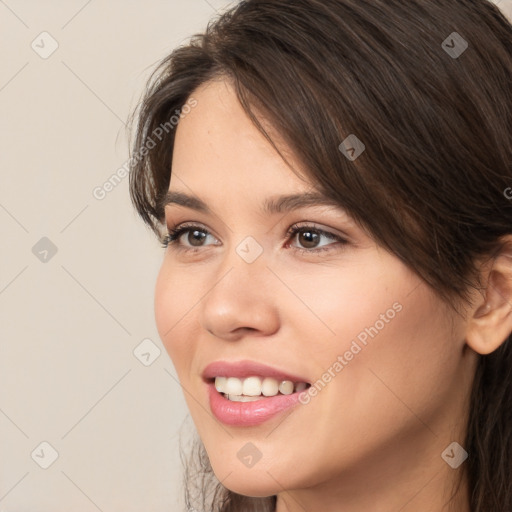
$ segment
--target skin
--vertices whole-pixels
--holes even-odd
[[[177,129],[169,190],[194,194],[206,202],[214,214],[208,214],[174,204],[166,206],[166,223],[170,229],[184,222],[199,224],[211,234],[194,245],[193,232],[181,235],[181,247],[197,250],[192,254],[172,245],[166,249],[155,290],[155,312],[158,331],[177,372],[192,417],[218,479],[231,491],[250,496],[278,495],[277,512],[383,512],[470,511],[465,480],[448,508],[453,484],[465,465],[453,470],[440,455],[454,440],[463,445],[469,392],[479,353],[495,350],[512,329],[508,284],[500,287],[501,295],[492,295],[490,311],[484,293],[475,294],[475,306],[465,315],[454,314],[416,274],[378,244],[339,207],[312,206],[276,215],[260,214],[260,204],[270,196],[311,191],[314,185],[275,132],[270,135],[286,151],[294,170],[290,169],[244,113],[228,80],[216,80],[200,86],[193,94],[199,104],[181,120]],[[206,387],[200,373],[213,360],[253,359],[302,376],[315,383],[366,327],[373,326],[396,302],[403,307],[306,405],[302,404],[256,427],[234,427],[221,424],[210,411]],[[303,235],[285,238],[289,226],[310,224],[345,238],[344,244],[323,236],[315,243]],[[247,263],[234,250],[248,236],[255,238],[264,251],[253,263]],[[261,451],[261,459],[251,468],[242,464],[236,454],[249,441]],[[330,249],[319,253],[310,252],[319,245]],[[490,320],[490,313],[502,312]]]

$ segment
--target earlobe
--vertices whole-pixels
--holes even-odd
[[[474,305],[473,312],[468,322],[466,337],[466,343],[476,352],[483,355],[491,353],[501,346],[512,333],[512,238],[507,237],[503,249],[493,259],[491,268],[487,275],[487,285],[484,291],[484,297]]]

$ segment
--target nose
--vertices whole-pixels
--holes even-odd
[[[203,328],[215,336],[227,340],[236,340],[250,333],[256,336],[266,336],[274,334],[279,328],[278,293],[279,280],[275,276],[268,268],[263,254],[255,261],[248,263],[233,250],[231,254],[226,258],[216,274],[209,291],[200,303],[200,323]]]

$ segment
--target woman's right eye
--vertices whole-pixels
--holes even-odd
[[[193,251],[201,247],[205,247],[202,243],[209,235],[213,237],[210,232],[201,226],[195,225],[183,225],[173,229],[169,229],[168,234],[163,237],[162,244],[163,248],[166,248],[172,245],[178,250],[187,251],[191,250]],[[184,234],[188,234],[187,240],[189,245],[181,243],[181,240]],[[197,241],[198,245],[194,245]]]

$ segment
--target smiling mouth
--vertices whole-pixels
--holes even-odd
[[[304,391],[296,391],[289,394],[284,394],[278,393],[272,396],[259,395],[257,396],[249,396],[226,393],[216,388],[214,379],[210,378],[205,381],[210,409],[216,419],[227,425],[239,427],[245,427],[258,426],[282,413],[287,409],[295,408],[302,403],[301,398],[302,394],[307,393],[307,389]],[[237,390],[234,385],[236,382],[229,384],[234,386],[227,391]]]
[[[269,377],[254,376],[243,379],[232,377],[228,384],[228,377],[214,377],[207,379],[208,384],[213,384],[217,392],[226,399],[235,402],[247,402],[268,400],[270,398],[295,394],[308,389],[311,385],[310,383],[279,380]]]

